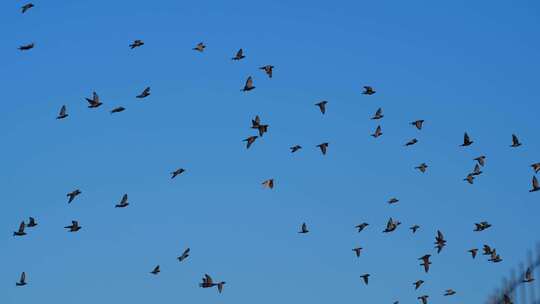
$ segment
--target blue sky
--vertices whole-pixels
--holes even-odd
[[[88,303],[116,301],[138,303],[180,301],[194,303],[318,303],[366,301],[413,303],[423,293],[436,303],[481,302],[539,238],[540,193],[530,194],[531,163],[540,161],[537,133],[537,73],[540,68],[538,33],[540,5],[532,1],[407,1],[258,1],[253,2],[97,1],[35,1],[36,7],[22,15],[19,10],[23,2],[11,1],[0,4],[2,87],[1,129],[2,153],[0,236],[0,298],[2,303]],[[432,251],[437,228],[444,232],[449,243],[440,255],[434,255],[432,268],[426,276],[416,259]],[[481,257],[473,261],[465,250],[484,244],[495,246],[505,261],[496,265]],[[271,127],[247,152],[242,139],[254,134],[249,121],[257,114]],[[227,282],[223,295],[196,287],[204,272]],[[462,180],[474,165],[473,157],[487,155],[485,171],[472,186]],[[30,215],[40,223],[26,237],[14,239],[11,232]],[[378,123],[369,119],[379,106],[384,109],[383,136],[377,139],[370,137]],[[88,109],[84,99],[96,90],[105,104],[97,109]],[[388,235],[381,233],[390,216],[404,223],[397,231]],[[473,233],[473,223],[487,219],[494,226],[482,233]],[[74,218],[84,228],[74,235],[62,229]],[[131,206],[121,210],[113,208],[125,192],[129,194]],[[18,289],[14,285],[21,271],[27,271],[29,285]],[[476,143],[466,149],[458,147],[466,130]],[[84,193],[68,206],[66,193],[79,187]],[[250,74],[257,89],[246,93],[239,91]],[[183,265],[174,259],[188,246],[193,253]],[[257,68],[266,64],[276,66],[272,80]],[[69,117],[62,121],[54,120],[62,104],[67,105]],[[323,117],[313,103],[328,99],[327,113]],[[378,92],[373,96],[360,95],[362,85],[372,85]],[[510,149],[512,132],[518,134],[524,146]],[[230,60],[239,48],[244,48],[246,58],[236,63]],[[171,182],[168,173],[181,166],[187,171]],[[329,141],[328,155],[322,156],[314,145]],[[27,52],[18,52],[17,46],[35,41],[36,48]],[[135,39],[145,40],[145,46],[131,51],[128,46]],[[153,94],[142,101],[135,98],[148,85]],[[424,118],[424,130],[418,131],[407,123]],[[422,175],[413,168],[424,161],[431,167]],[[201,40],[208,45],[203,54],[191,50]],[[274,177],[275,189],[263,189],[260,183]],[[371,225],[358,235],[353,226],[365,221]],[[296,233],[304,220],[312,231],[306,235]],[[362,284],[360,274],[371,272],[369,287]],[[363,256],[357,260],[351,248],[364,246]],[[427,283],[417,292],[411,283],[421,278]],[[441,297],[447,287],[459,292],[452,298]],[[118,105],[128,109],[114,116],[107,112]],[[292,155],[287,148],[299,143],[304,149]],[[163,272],[156,277],[148,273],[159,263]],[[403,144],[415,136],[420,142],[405,149]],[[413,236],[407,228],[416,223],[422,228]],[[401,201],[392,207],[385,203],[393,195]]]

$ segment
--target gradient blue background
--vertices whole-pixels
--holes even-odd
[[[539,10],[537,1],[240,1],[95,1],[35,1],[36,7],[23,16],[19,11],[22,1],[3,1],[0,6],[2,84],[0,190],[0,303],[175,303],[343,303],[348,302],[415,303],[418,295],[429,294],[433,303],[480,303],[539,238],[540,193],[530,194],[531,163],[540,161],[538,130]],[[432,250],[436,229],[444,231],[449,244],[439,256],[435,254],[431,272],[425,275],[416,258]],[[254,133],[249,120],[257,114],[270,125],[269,132],[247,152],[241,140]],[[486,243],[495,246],[505,260],[499,264],[488,263],[484,256],[472,261],[466,250]],[[488,156],[485,172],[472,186],[462,181],[480,153]],[[204,273],[228,282],[223,294],[196,287]],[[12,233],[27,216],[35,216],[40,225],[23,238],[12,238]],[[384,107],[383,136],[376,140],[369,136],[378,124],[369,119],[378,107]],[[84,99],[96,89],[105,105],[89,110]],[[390,215],[404,223],[394,234],[381,234]],[[472,233],[474,221],[489,220],[494,226],[483,233]],[[77,218],[84,228],[77,234],[66,233],[62,227]],[[249,74],[253,76],[256,89],[248,93],[239,92]],[[123,210],[113,208],[125,192],[129,194],[131,205]],[[67,105],[70,117],[61,122],[54,119],[62,103]],[[21,271],[27,271],[29,283],[24,289],[14,287]],[[174,259],[189,245],[193,255],[182,265]],[[65,194],[78,187],[84,193],[68,206]],[[467,149],[459,148],[465,130],[476,143]],[[268,79],[258,66],[275,64],[274,79]],[[369,97],[360,94],[362,85],[373,85],[379,93]],[[525,144],[517,150],[509,148],[514,131]],[[241,46],[248,58],[237,63],[229,60]],[[323,99],[330,101],[324,117],[313,104]],[[148,85],[153,94],[143,101],[133,98]],[[426,119],[424,130],[418,131],[407,123],[416,119]],[[329,153],[323,157],[314,145],[330,141]],[[431,166],[424,176],[412,168],[422,161]],[[169,172],[181,166],[187,172],[171,182]],[[262,189],[260,182],[275,177],[275,190]],[[127,47],[135,39],[143,39],[147,45],[132,51]],[[35,41],[36,49],[19,53],[17,46]],[[304,236],[297,233],[301,222],[307,222],[312,232]],[[372,275],[370,285],[365,287],[358,276],[369,271]],[[201,40],[209,46],[203,54],[191,50]],[[350,248],[365,246],[364,256],[357,260]],[[372,224],[359,235],[353,226],[364,221]],[[441,297],[444,289],[453,288],[459,293],[450,299]],[[113,116],[107,111],[122,104],[128,110]],[[287,147],[300,143],[305,148],[292,156]],[[423,278],[427,283],[416,293],[411,283]],[[157,277],[148,274],[157,263],[163,272]],[[401,200],[395,207],[384,203],[394,195]],[[422,227],[415,236],[406,228],[416,223]],[[420,142],[406,149],[403,144],[415,136]]]

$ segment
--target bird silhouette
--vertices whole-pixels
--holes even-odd
[[[376,91],[370,86],[363,86],[363,90],[362,94],[367,95],[372,95],[376,93]]]
[[[536,173],[540,172],[540,163],[535,163],[531,165],[530,165],[532,169],[533,167],[534,172]]]
[[[529,266],[526,271],[524,276],[523,283],[529,283],[534,281],[532,270]]]
[[[518,147],[522,145],[517,136],[518,135],[512,134],[512,143],[511,147]]]
[[[417,143],[419,141],[415,138],[414,138],[410,140],[404,145],[407,146],[411,146]]]
[[[378,125],[374,133],[370,135],[373,136],[375,138],[377,138],[383,134],[382,131],[380,124],[379,127]]]
[[[125,109],[124,107],[120,106],[118,107],[117,107],[111,110],[110,112],[111,114],[123,112]]]
[[[329,102],[325,101],[322,101],[317,103],[314,105],[318,106],[322,114],[325,114],[326,110],[326,104]]]
[[[26,276],[25,272],[22,272],[20,278],[18,282],[16,282],[16,286],[23,286],[27,285],[26,278]]]
[[[295,146],[290,147],[291,153],[297,152],[299,150],[303,148],[299,145],[295,145]]]
[[[316,146],[317,147],[320,149],[322,154],[325,155],[326,155],[329,144],[330,143],[324,142],[326,143],[322,143]]]
[[[469,183],[469,184],[473,184],[474,182],[474,176],[472,174],[468,174],[466,178],[463,179]]]
[[[157,265],[150,273],[154,275],[158,275],[160,272],[160,265]]]
[[[73,220],[71,225],[63,227],[70,230],[68,231],[70,232],[76,232],[78,231],[83,227],[79,226],[79,225],[78,221]]]
[[[304,223],[306,222],[302,223],[300,230],[298,233],[305,234],[309,232],[308,228],[306,223]]]
[[[227,283],[223,281],[222,282],[214,283],[213,279],[207,274],[205,274],[202,280],[204,281],[198,285],[203,288],[210,288],[216,286],[217,286],[219,294],[220,293],[221,293],[223,289],[223,286]]]
[[[182,255],[176,258],[180,261],[178,262],[181,262],[188,258],[190,254],[190,248],[188,248],[183,251]]]
[[[30,228],[34,227],[38,225],[35,219],[36,218],[30,217],[29,216],[29,221],[27,225],[25,225],[29,228]]]
[[[85,98],[89,104],[88,107],[89,108],[96,108],[102,105],[103,104],[100,100],[99,95],[94,91],[92,95],[92,98]]]
[[[246,92],[254,89],[256,87],[253,84],[253,80],[252,76],[249,76],[247,79],[243,88],[242,91]]]
[[[150,87],[146,87],[140,94],[135,97],[141,99],[142,99],[147,97],[151,95],[150,91],[151,89]]]
[[[415,285],[415,290],[416,290],[421,287],[421,286],[424,282],[423,280],[419,280],[413,283],[414,287]]]
[[[26,225],[25,225],[24,221],[22,221],[19,226],[19,229],[17,231],[13,232],[13,236],[22,236],[26,235],[25,229]]]
[[[428,167],[429,166],[425,163],[421,163],[420,165],[415,167],[416,170],[417,168],[420,172],[425,173]]]
[[[437,234],[435,238],[435,248],[437,248],[437,253],[440,253],[444,247],[445,247],[447,242],[444,237],[443,233],[439,230],[437,230]]]
[[[474,231],[477,232],[483,231],[491,227],[492,225],[486,221],[483,221],[479,223],[475,223],[475,227]]]
[[[193,49],[193,50],[200,52],[203,52],[205,50],[206,46],[203,42],[198,43]]]
[[[370,118],[373,120],[378,120],[383,118],[384,117],[382,108],[378,108],[374,115]]]
[[[540,184],[539,186],[538,181],[536,177],[537,176],[533,176],[532,181],[532,189],[528,191],[530,192],[534,192],[540,190]]]
[[[358,230],[358,232],[362,232],[368,225],[369,227],[369,224],[365,222],[360,224],[355,226],[355,228],[359,229]]]
[[[486,156],[482,155],[476,158],[473,159],[477,161],[479,165],[483,167],[485,164]]]
[[[248,142],[247,143],[246,147],[248,150],[255,141],[258,137],[259,136],[251,136],[247,138],[242,141]]]
[[[446,290],[445,291],[444,296],[451,296],[456,294],[456,292],[452,289],[448,289]]]
[[[370,274],[368,273],[364,274],[359,277],[362,278],[362,279],[366,286],[367,284],[368,286]]]
[[[143,46],[145,43],[141,40],[135,40],[128,46],[132,49]]]
[[[128,206],[129,205],[128,198],[128,194],[124,194],[119,203],[115,205],[115,208],[124,208]]]
[[[422,260],[422,263],[420,265],[424,267],[425,272],[428,273],[431,264],[430,259],[431,255],[430,254],[426,254],[418,259],[418,260]]]
[[[410,124],[414,126],[419,130],[421,130],[423,126],[424,120],[417,120],[410,123]]]
[[[273,189],[274,185],[274,179],[269,179],[262,182],[263,187],[270,189]]]
[[[468,250],[469,254],[470,252],[472,257],[474,260],[477,254],[478,250],[477,248],[475,248]]]
[[[394,197],[390,198],[387,202],[389,204],[395,204],[399,202],[399,199],[398,199]]]
[[[421,300],[422,304],[428,304],[428,300],[429,296],[427,295],[423,295],[416,298],[420,300]]]
[[[463,144],[461,145],[462,147],[469,146],[474,142],[472,141],[471,141],[469,136],[465,131],[464,135]]]
[[[171,174],[171,179],[177,178],[176,177],[186,171],[184,170],[186,169],[180,168],[179,168],[169,174]]]
[[[63,105],[60,110],[58,116],[57,115],[56,119],[63,119],[67,117],[68,117],[67,110],[66,106],[64,105]]]
[[[495,263],[498,263],[502,261],[502,259],[499,254],[498,255],[495,249],[493,249],[491,253],[490,257],[488,261]]]
[[[68,200],[68,204],[72,202],[76,197],[82,193],[79,189],[76,189],[71,192],[70,192],[66,195],[69,199]]]
[[[21,8],[21,10],[23,14],[27,12],[30,9],[34,7],[34,4],[32,3],[28,3],[24,5]]]
[[[475,176],[477,176],[483,173],[481,170],[481,168],[479,164],[475,164],[475,166],[473,170],[474,171],[470,173],[470,175]]]
[[[260,69],[262,70],[269,76],[267,77],[272,78],[274,66],[272,65],[266,65],[259,68]]]
[[[413,234],[417,232],[416,231],[420,228],[420,226],[415,224],[415,225],[412,226],[408,229],[412,230],[412,232]]]
[[[488,245],[483,245],[483,255],[491,255],[493,251],[493,249]]]
[[[358,248],[353,248],[352,251],[354,251],[356,256],[356,257],[360,257],[361,252],[363,248],[361,247],[356,247]]]
[[[31,44],[27,44],[19,46],[18,49],[21,51],[27,51],[32,49],[36,46],[35,45],[34,43],[29,43]]]
[[[231,59],[237,61],[242,59],[246,57],[243,54],[243,50],[241,47],[237,52],[235,56]]]
[[[397,227],[402,223],[398,221],[394,221],[392,218],[390,218],[387,223],[385,230],[383,230],[383,233],[389,233],[394,231],[398,228]]]

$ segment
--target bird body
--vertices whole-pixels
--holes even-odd
[[[398,221],[394,221],[391,217],[387,223],[385,230],[383,230],[383,233],[387,233],[395,231],[397,228],[397,227],[402,223]]]
[[[539,190],[540,190],[540,184],[539,186],[538,181],[536,177],[537,176],[533,176],[532,181],[532,189],[528,191],[531,192],[535,192]]]
[[[410,124],[414,126],[419,130],[421,130],[423,126],[424,120],[417,120],[410,123]]]
[[[197,44],[193,49],[194,50],[202,53],[205,50],[206,46],[203,42],[201,42]]]
[[[160,267],[158,264],[150,273],[154,275],[158,275],[160,272]]]
[[[469,136],[465,131],[464,135],[463,144],[460,146],[464,147],[469,146],[474,142],[472,141],[471,141]]]
[[[34,4],[32,3],[28,3],[24,5],[21,8],[21,10],[23,14],[27,12],[30,9],[34,7]]]
[[[30,228],[34,227],[38,225],[35,219],[36,218],[30,217],[29,218],[29,222],[26,226]]]

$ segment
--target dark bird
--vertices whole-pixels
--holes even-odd
[[[473,184],[474,178],[475,177],[471,174],[468,174],[466,178],[463,179],[469,183],[469,184]]]
[[[181,168],[177,169],[169,174],[171,174],[171,179],[173,179],[184,172],[185,172],[185,169]]]
[[[322,101],[317,103],[314,105],[318,106],[322,114],[325,114],[326,110],[326,104],[329,102],[325,101]]]
[[[60,110],[58,115],[56,119],[63,119],[67,117],[68,117],[67,110],[66,106],[64,105],[63,105]]]
[[[512,134],[512,143],[511,147],[518,147],[522,145],[517,136],[518,135]]]
[[[536,173],[538,173],[540,170],[540,163],[535,163],[531,165],[531,166],[535,172]]]
[[[29,216],[29,221],[27,225],[27,227],[31,228],[36,226],[38,225],[35,219],[36,218],[30,217]]]
[[[475,223],[475,227],[474,231],[477,232],[479,232],[487,229],[491,227],[492,225],[486,221],[483,221],[479,223]]]
[[[30,3],[23,5],[21,8],[22,13],[24,13],[30,9],[34,7],[34,4]]]
[[[419,130],[421,130],[423,126],[424,120],[417,120],[410,123],[410,124],[414,126]]]
[[[410,146],[415,144],[419,141],[415,138],[412,139],[405,144],[405,146]]]
[[[299,145],[295,145],[295,146],[290,147],[291,153],[297,152],[299,150],[303,148]]]
[[[408,229],[412,230],[412,232],[413,234],[417,232],[416,231],[420,228],[420,226],[415,224],[415,225],[412,226]]]
[[[530,267],[526,270],[523,281],[525,283],[529,283],[533,281],[534,281],[533,274],[531,269]]]
[[[115,208],[123,208],[128,206],[129,204],[128,199],[128,195],[126,194],[124,194],[121,200],[118,204],[115,205]]]
[[[23,45],[17,48],[21,51],[26,51],[34,48],[35,44],[34,43],[30,43],[30,44]]]
[[[387,233],[395,231],[397,228],[397,227],[402,223],[398,221],[394,221],[391,217],[387,223],[385,230],[383,230],[383,233]]]
[[[377,138],[383,134],[382,131],[380,124],[379,127],[378,125],[374,133],[370,135],[373,136],[375,138]]]
[[[261,120],[259,116],[257,114],[255,118],[250,121],[252,121],[252,125],[251,128],[254,129],[258,129],[260,125]]]
[[[415,285],[415,290],[417,290],[424,282],[423,280],[419,280],[413,283],[414,287]]]
[[[445,247],[447,242],[444,238],[444,236],[441,231],[437,230],[437,234],[435,238],[435,243],[433,244],[437,245],[434,247],[437,248],[437,253],[440,253],[444,247]]]
[[[429,296],[428,295],[424,295],[416,298],[420,300],[421,300],[422,304],[428,304],[428,300]]]
[[[206,47],[206,45],[202,42],[201,42],[197,44],[196,47],[195,47],[192,49],[200,52],[203,52]]]
[[[426,254],[418,259],[424,261],[420,265],[424,267],[425,272],[428,273],[430,267],[429,265],[431,264],[430,260],[429,260],[431,256],[430,254]]]
[[[361,252],[363,248],[361,247],[356,247],[358,248],[353,248],[352,251],[354,251],[356,256],[356,257],[360,257]]]
[[[259,136],[251,136],[243,140],[243,141],[247,142],[247,149],[251,148],[250,147],[255,141],[258,137]]]
[[[68,204],[72,202],[76,197],[82,193],[79,189],[76,189],[66,195],[68,198],[69,196],[68,203]]]
[[[510,297],[511,296],[509,296],[506,294],[504,294],[503,297],[503,303],[506,304],[513,304],[513,302]]]
[[[150,273],[154,275],[156,275],[160,273],[160,267],[158,264]]]
[[[112,114],[122,112],[126,109],[125,108],[121,106],[120,106],[118,107],[117,107],[111,110],[110,113]]]
[[[305,234],[309,232],[309,231],[305,222],[303,224],[302,222],[301,229],[298,233]]]
[[[326,143],[322,143],[316,146],[316,147],[320,147],[319,148],[324,156],[325,155],[326,155],[327,150],[329,143],[325,142]]]
[[[474,142],[472,141],[471,141],[469,136],[465,131],[464,136],[463,144],[459,146],[466,147],[464,146],[469,146]]]
[[[378,108],[374,115],[372,115],[374,116],[370,118],[373,120],[378,120],[383,118],[384,117],[382,108]]]
[[[538,181],[536,177],[537,176],[533,176],[532,181],[532,189],[528,191],[530,192],[534,192],[540,190],[540,185],[539,187]]]
[[[477,254],[478,250],[477,248],[475,248],[468,250],[469,254],[470,252],[472,257],[474,260]]]
[[[143,46],[144,44],[145,43],[141,40],[135,40],[128,46],[132,49]]]
[[[70,230],[68,231],[70,232],[76,232],[78,231],[83,227],[79,226],[79,225],[78,221],[73,220],[71,225],[63,227]]]
[[[25,286],[27,284],[26,280],[26,276],[25,272],[22,272],[20,278],[18,282],[16,282],[16,286]]]
[[[246,92],[251,90],[255,88],[255,86],[253,86],[253,80],[251,76],[249,76],[246,81],[243,89],[241,90],[245,92]]]
[[[398,199],[394,197],[390,198],[387,202],[389,204],[395,204],[399,202],[399,199]]]
[[[473,159],[477,161],[479,165],[483,167],[485,164],[486,156],[482,155],[476,158]]]
[[[488,245],[484,245],[483,248],[483,255],[491,255],[493,251],[493,249]]]
[[[188,249],[185,249],[183,253],[178,257],[176,258],[180,261],[178,262],[181,262],[188,258],[189,257],[190,249],[191,248],[186,248]]]
[[[146,87],[140,94],[135,97],[140,99],[148,97],[148,96],[152,94],[150,92],[151,88],[150,87]]]
[[[362,278],[365,284],[368,285],[370,274],[364,274],[359,277]]]
[[[376,91],[370,86],[363,86],[364,92],[363,90],[362,94],[367,95],[372,95],[376,93]]]
[[[237,61],[242,59],[246,57],[243,54],[243,50],[241,47],[237,52],[235,56],[231,59]]]
[[[265,71],[264,72],[269,76],[267,77],[272,78],[273,70],[274,66],[272,65],[265,65],[265,66],[258,68]]]
[[[26,226],[23,220],[20,224],[18,231],[13,232],[13,236],[22,236],[26,235],[26,232],[24,231]]]
[[[369,224],[365,222],[360,224],[355,226],[355,228],[359,229],[358,230],[358,232],[362,232],[368,225],[369,227]]]
[[[269,125],[268,124],[264,125],[262,124],[260,125],[259,125],[257,129],[258,129],[259,135],[260,136],[262,137],[268,130]]]
[[[98,94],[94,91],[91,99],[89,98],[85,98],[89,104],[88,108],[96,108],[103,104],[102,103],[101,101],[100,103],[100,99]]]
[[[274,179],[269,179],[262,182],[262,184],[264,188],[273,189],[274,185]]]
[[[223,289],[223,287],[226,282],[223,281],[218,283],[214,283],[212,278],[207,274],[205,274],[202,280],[204,281],[198,285],[203,288],[210,288],[216,286],[217,286],[219,294],[220,293],[221,293]]]
[[[498,263],[502,261],[502,259],[499,254],[497,254],[495,249],[493,249],[491,253],[490,258],[488,261],[490,261],[494,263]]]
[[[481,170],[481,168],[479,164],[475,164],[475,166],[473,170],[474,171],[470,173],[470,175],[475,176],[477,176],[483,173]]]
[[[417,169],[423,173],[425,173],[428,167],[429,166],[425,163],[421,163],[420,165],[415,167],[415,169]]]
[[[451,296],[456,294],[456,292],[452,289],[448,289],[446,290],[445,291],[444,297],[445,296]]]

